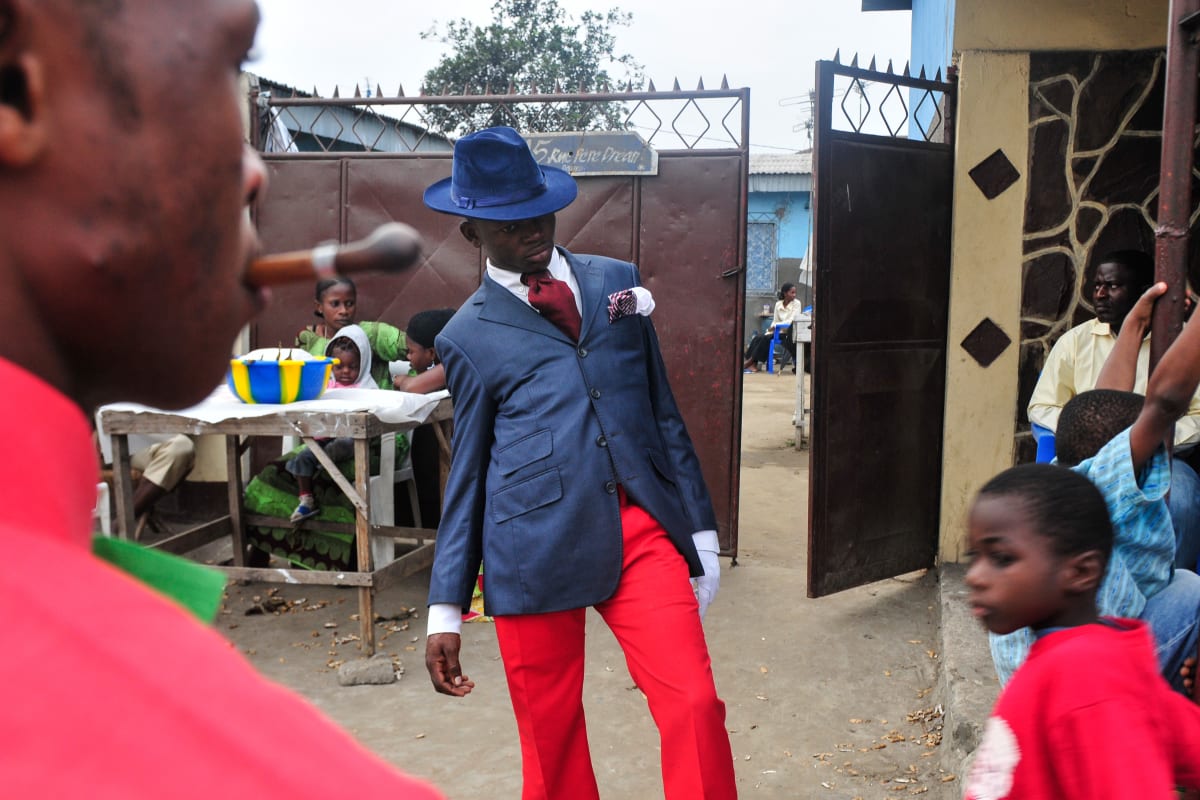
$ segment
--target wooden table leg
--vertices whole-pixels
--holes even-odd
[[[135,528],[135,521],[133,507],[133,491],[131,475],[130,455],[127,434],[111,435],[112,449],[113,497],[115,504],[118,537],[132,541]]]
[[[357,438],[354,443],[355,451],[355,488],[359,496],[363,501],[363,506],[356,508],[356,540],[358,572],[370,574],[374,569],[371,549],[370,532],[370,496],[369,487],[370,473],[369,440],[365,438]],[[358,588],[359,598],[360,628],[360,648],[368,655],[373,655],[375,651],[375,644],[373,614],[373,602],[374,586],[367,586]],[[381,452],[381,460],[390,454]],[[394,450],[390,455],[394,459]]]
[[[231,434],[226,436],[226,446],[227,488],[234,566],[242,567],[246,565],[246,535],[244,523],[244,507],[239,446],[239,436]]]

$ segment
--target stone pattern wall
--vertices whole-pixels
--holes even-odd
[[[1032,53],[1030,58],[1029,159],[1024,231],[1019,392],[1016,413],[1016,462],[1033,461],[1035,449],[1025,409],[1049,349],[1066,330],[1094,316],[1087,287],[1092,281],[1098,258],[1115,249],[1140,249],[1153,253],[1161,148],[1164,54],[1160,51]],[[1197,213],[1193,210],[1189,274],[1192,286],[1200,286],[1197,277]],[[1199,197],[1194,169],[1193,204]]]

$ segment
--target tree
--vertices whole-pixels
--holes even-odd
[[[447,23],[442,33],[437,25],[420,36],[447,44],[452,51],[424,76],[423,91],[427,94],[507,94],[510,87],[520,94],[591,91],[628,86],[640,89],[644,79],[643,68],[630,54],[616,54],[613,27],[628,26],[633,16],[614,7],[606,12],[585,11],[577,24],[558,4],[557,0],[495,0],[492,23],[482,28],[464,18]],[[497,124],[507,124],[524,131],[619,129],[624,121],[621,102],[565,102],[561,103],[497,103],[429,106],[429,124],[445,133],[464,133]],[[609,69],[622,71],[615,82]]]

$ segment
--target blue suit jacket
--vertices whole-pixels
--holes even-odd
[[[664,527],[694,575],[702,573],[691,534],[718,527],[698,461],[668,383],[654,327],[648,317],[636,314],[608,322],[608,295],[640,284],[635,265],[599,256],[575,256],[560,249],[577,278],[583,306],[580,342],[574,343],[552,323],[488,277],[435,339],[455,405],[453,453],[432,572],[429,602],[468,605],[481,560],[485,565],[485,603],[488,613],[505,615],[547,612],[595,605],[614,594],[621,575],[622,539],[617,486]]]

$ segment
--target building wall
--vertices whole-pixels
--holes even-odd
[[[962,560],[966,508],[979,486],[994,473],[1034,455],[1024,410],[1046,353],[1061,333],[1092,314],[1082,288],[1089,282],[1098,254],[1119,247],[1152,248],[1155,194],[1158,178],[1161,118],[1161,49],[1166,43],[1168,0],[959,0],[954,11],[953,47],[960,66],[959,111],[956,140],[955,215],[940,549],[943,560]],[[986,314],[1013,342],[991,366],[983,369],[960,348],[964,336]],[[1020,178],[990,201],[969,174],[1000,149]],[[1191,263],[1199,263],[1194,245]]]
[[[1018,348],[1010,346],[984,368],[959,344],[986,319],[1016,342],[1020,327],[1022,236],[1026,187],[1024,166],[1027,160],[1029,60],[1028,54],[969,51],[961,54],[955,160],[951,279],[947,363],[947,383],[943,449],[940,556],[945,562],[962,559],[966,511],[973,494],[987,479],[1013,462],[1013,401],[1017,394]],[[990,200],[967,172],[999,149],[1021,174],[1014,182]]]
[[[957,52],[980,51],[1107,50],[1131,50],[1164,47],[1167,28],[1168,0],[957,0],[954,15],[953,49]]]
[[[951,62],[953,33],[955,21],[955,3],[951,0],[913,0],[911,20],[911,53],[910,70],[913,75],[919,75],[923,68],[928,78],[933,77],[940,68],[943,78]]]

